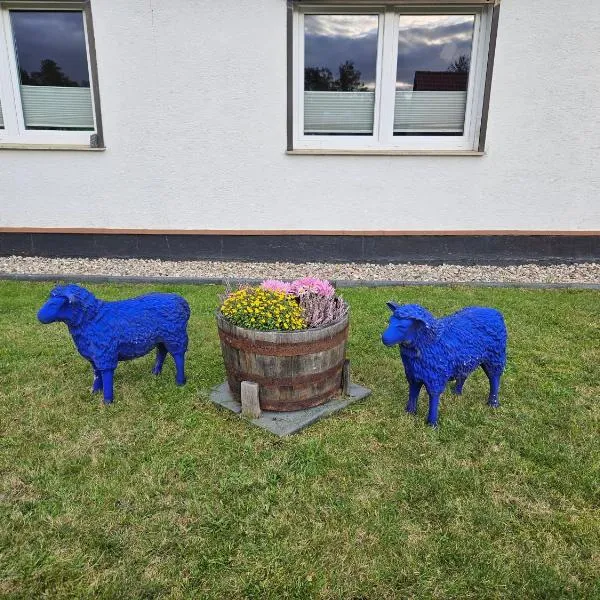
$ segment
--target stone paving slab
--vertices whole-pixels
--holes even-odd
[[[348,396],[333,399],[322,405],[304,410],[285,412],[263,411],[258,419],[247,420],[252,424],[267,430],[280,437],[287,436],[298,432],[308,426],[330,415],[343,409],[352,403],[370,396],[371,390],[357,384],[351,383]],[[241,414],[241,403],[236,400],[231,393],[227,381],[210,390],[210,398],[212,402],[237,414]]]

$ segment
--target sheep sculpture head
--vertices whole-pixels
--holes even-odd
[[[464,383],[469,374],[481,366],[488,378],[490,385],[488,404],[497,408],[500,379],[505,367],[507,334],[504,320],[500,312],[491,308],[473,306],[462,309],[451,315],[438,319],[422,306],[415,304],[400,305],[389,301],[387,305],[392,312],[388,325],[382,336],[382,343],[387,346],[399,345],[401,357],[409,387],[409,399],[405,410],[410,413],[416,413],[419,393],[424,384],[429,396],[429,409],[427,421],[432,426],[437,426],[439,401],[441,395],[449,381],[455,381],[454,393],[461,394]]]
[[[414,345],[421,338],[430,336],[435,330],[435,325],[436,319],[432,314],[420,305],[414,304],[399,305],[393,302],[388,302],[387,305],[392,312],[388,327],[384,332],[382,336],[382,341],[387,347],[399,344],[408,347]]]
[[[75,285],[56,286],[51,292],[48,299],[38,312],[38,318],[41,323],[65,322],[77,349],[82,356],[91,363],[94,373],[92,392],[102,391],[105,405],[113,402],[113,375],[119,361],[132,359],[145,355],[156,347],[156,360],[153,370],[153,374],[160,375],[167,353],[172,354],[176,368],[176,384],[185,384],[184,357],[188,344],[187,325],[190,314],[189,304],[178,294],[153,293],[121,301],[107,302],[97,298],[85,288]]]
[[[96,314],[100,305],[100,301],[90,292],[84,288],[76,285],[67,285],[65,286],[57,286],[50,293],[49,298],[38,312],[38,318],[41,323],[46,324],[58,321],[66,323],[69,326],[78,326],[85,318],[90,319]]]

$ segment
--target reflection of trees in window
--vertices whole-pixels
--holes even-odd
[[[340,91],[364,91],[367,89],[363,82],[361,82],[361,72],[355,68],[353,61],[345,61],[345,63],[339,66],[339,78],[338,82]]]
[[[353,61],[347,60],[338,66],[339,77],[335,80],[330,69],[326,67],[305,67],[304,73],[305,87],[305,91],[367,91],[368,89],[365,84],[361,80],[361,71],[356,68]]]
[[[29,73],[20,67],[20,77],[22,85],[45,86],[74,87],[79,87],[79,83],[71,79],[63,73],[62,69],[53,59],[43,59],[40,64],[40,70]],[[82,81],[82,87],[89,87],[89,82]]]
[[[334,82],[333,74],[328,68],[322,67],[306,67],[304,72],[305,90],[310,91],[328,91],[332,89]]]
[[[458,57],[446,70],[450,72],[463,73],[468,73],[470,68],[470,56],[463,54]]]

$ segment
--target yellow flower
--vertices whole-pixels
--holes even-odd
[[[280,292],[259,288],[245,287],[230,294],[225,298],[221,306],[221,312],[230,322],[239,326],[264,330],[291,330],[304,329],[306,325],[302,317],[302,312],[294,296]]]

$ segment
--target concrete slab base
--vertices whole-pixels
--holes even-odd
[[[341,410],[352,403],[370,396],[371,390],[351,382],[348,396],[332,399],[323,405],[298,411],[284,412],[263,411],[258,419],[248,420],[253,424],[281,437],[293,434],[318,421],[332,414]],[[236,400],[231,393],[227,381],[211,390],[210,399],[213,403],[241,415],[241,403]]]

